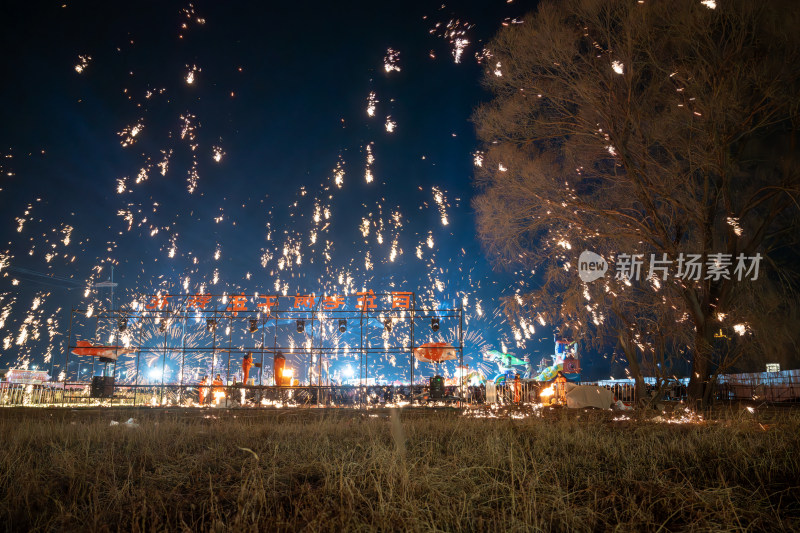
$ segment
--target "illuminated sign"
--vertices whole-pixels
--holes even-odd
[[[217,305],[223,305],[225,310],[237,317],[239,313],[264,312],[269,315],[272,310],[285,309],[287,304],[290,309],[310,309],[335,310],[346,306],[346,297],[341,295],[325,295],[319,296],[312,294],[288,296],[255,294],[250,295],[240,294],[218,296],[203,294],[180,295],[160,294],[148,296],[143,309],[156,311],[167,310],[182,310],[212,311],[217,310]],[[387,299],[386,303],[393,309],[410,309],[414,294],[410,292],[393,291],[385,295],[375,294],[371,289],[349,297],[356,299],[355,310],[366,311],[379,308],[375,300]]]

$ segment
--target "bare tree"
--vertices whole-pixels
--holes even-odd
[[[710,401],[712,375],[725,362],[713,339],[721,322],[752,330],[741,302],[758,295],[747,287],[758,264],[760,280],[785,281],[770,253],[797,240],[800,179],[796,146],[800,84],[800,38],[796,32],[799,16],[791,1],[755,2],[729,0],[718,4],[689,1],[639,3],[632,0],[569,0],[544,3],[521,24],[503,29],[489,46],[491,55],[484,81],[495,97],[476,111],[474,118],[483,147],[476,176],[480,192],[475,201],[480,236],[490,254],[505,264],[520,262],[532,268],[545,268],[545,278],[562,271],[570,275],[567,286],[583,286],[576,273],[578,251],[593,250],[620,263],[621,253],[676,262],[697,253],[703,269],[697,277],[673,271],[654,293],[639,301],[646,315],[658,309],[657,292],[663,295],[663,310],[673,305],[683,331],[670,333],[674,344],[689,332],[692,361],[689,395],[696,400]],[[646,293],[625,287],[616,293],[606,281],[595,282],[616,295],[616,309],[627,309]],[[643,328],[641,313],[622,312],[617,327]]]

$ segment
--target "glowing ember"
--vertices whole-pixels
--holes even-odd
[[[186,83],[190,85],[194,83],[196,73],[200,72],[201,69],[194,65],[190,67],[187,64],[188,71],[185,77],[185,79]]]
[[[398,64],[399,62],[399,52],[388,47],[384,60],[384,68],[387,73],[394,71],[398,72],[401,70]]]
[[[88,55],[79,55],[79,63],[74,67],[76,72],[82,73],[88,65],[92,58]]]
[[[367,99],[367,116],[371,117],[375,116],[376,106],[378,100],[377,100],[375,92],[370,92]]]
[[[219,163],[222,159],[224,155],[224,151],[218,146],[214,146],[213,148],[212,146],[213,157],[214,161]]]

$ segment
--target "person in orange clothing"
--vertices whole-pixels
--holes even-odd
[[[561,404],[566,404],[566,386],[567,380],[562,371],[558,370],[555,380],[555,390],[557,397],[558,402]]]
[[[519,404],[521,397],[521,391],[522,387],[521,386],[520,375],[516,373],[513,384],[514,403]]]
[[[200,383],[198,390],[198,402],[200,406],[204,405],[205,398],[208,393],[208,386],[210,383],[209,378],[206,374],[203,379]]]
[[[283,371],[285,367],[285,359],[281,351],[278,351],[274,357],[274,366],[273,375],[276,386],[280,386],[284,385]]]
[[[244,357],[242,362],[243,384],[247,385],[249,377],[250,370],[253,365],[253,357],[251,352],[247,352]]]
[[[212,394],[216,397],[219,395],[224,395],[223,385],[224,384],[221,378],[220,374],[217,374],[214,379],[212,383],[213,387],[212,390]]]

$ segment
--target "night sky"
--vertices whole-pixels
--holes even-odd
[[[512,294],[520,279],[530,283],[530,273],[494,272],[475,237],[472,172],[477,145],[470,117],[475,106],[491,96],[481,88],[483,46],[502,25],[518,23],[534,3],[496,1],[440,5],[435,2],[398,3],[132,2],[5,2],[0,10],[3,74],[0,140],[1,261],[2,366],[44,364],[47,353],[62,358],[70,307],[109,306],[108,289],[85,290],[88,284],[107,280],[113,263],[117,306],[160,290],[171,293],[351,293],[361,289],[415,291],[424,305],[440,307],[466,302],[467,340],[464,356],[477,363],[483,350],[502,347],[537,360],[552,349],[552,324],[540,328],[519,343],[497,308],[500,295]],[[457,38],[469,41],[456,63]],[[370,93],[376,99],[374,117],[367,114]]]

